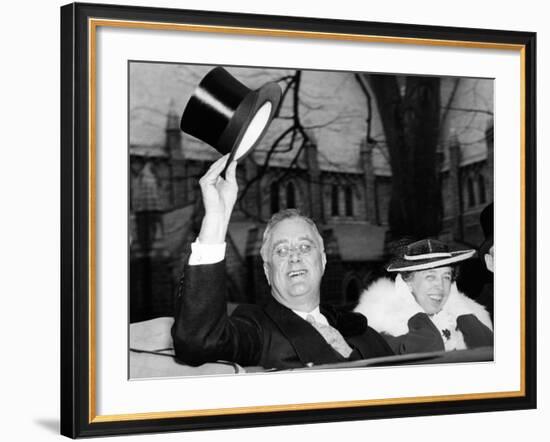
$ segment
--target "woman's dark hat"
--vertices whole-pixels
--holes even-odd
[[[241,159],[251,152],[265,133],[278,107],[282,93],[277,83],[271,82],[256,90],[251,90],[236,79],[222,67],[215,67],[200,82],[186,106],[182,116],[180,126],[181,130],[203,141],[218,150],[222,155],[230,154],[227,165],[234,159]]]
[[[485,207],[480,214],[480,222],[483,232],[485,239],[479,247],[479,251],[478,252],[479,256],[483,261],[484,255],[488,253],[490,249],[493,245],[494,221],[494,203],[491,203]]]
[[[456,250],[452,251],[445,243],[434,239],[424,239],[408,245],[404,251],[403,255],[392,261],[386,270],[390,272],[409,271],[424,270],[453,264],[470,258],[475,254],[475,250],[471,249],[467,250]]]

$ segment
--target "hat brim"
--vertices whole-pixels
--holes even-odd
[[[453,264],[471,258],[477,252],[474,249],[468,250],[449,252],[451,256],[446,257],[430,258],[419,260],[408,260],[404,258],[399,258],[393,261],[386,269],[389,272],[391,272],[425,270],[429,269]]]
[[[279,86],[275,83],[271,82],[266,84],[262,87],[249,93],[240,103],[230,121],[220,137],[216,147],[221,152],[230,152],[226,167],[233,161],[240,143],[243,138],[250,123],[260,108],[269,101],[271,104],[269,116],[264,127],[260,133],[247,151],[239,157],[239,160],[243,159],[252,152],[265,134],[274,116],[279,104],[281,98],[282,92]]]

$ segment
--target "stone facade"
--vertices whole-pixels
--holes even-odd
[[[238,165],[237,174],[243,198],[235,208],[227,240],[228,302],[262,302],[269,294],[259,251],[265,222],[275,211],[289,207],[296,207],[316,221],[324,238],[328,264],[322,284],[323,301],[352,306],[363,287],[379,274],[385,255],[383,238],[387,229],[387,215],[391,190],[391,176],[375,174],[372,160],[372,146],[360,145],[360,172],[322,170],[319,165],[316,144],[309,144],[304,151],[298,168],[292,169],[277,166],[269,167],[261,177],[255,180],[259,167],[250,157]],[[158,316],[171,315],[175,290],[192,242],[198,233],[203,212],[197,180],[207,169],[211,161],[186,157],[176,118],[171,114],[167,119],[165,146],[134,146],[130,147],[132,240],[131,253],[131,320],[136,321]],[[459,140],[450,140],[448,166],[440,172],[444,209],[442,239],[475,246],[482,241],[478,220],[480,211],[492,198],[492,171],[491,165],[492,138],[488,136],[488,158],[463,165]],[[342,248],[352,227],[371,235],[378,246],[365,251]],[[172,217],[170,233],[165,232],[168,216]]]
[[[273,155],[265,167],[268,146],[286,127],[291,106],[284,101],[281,112],[287,119],[275,119],[258,149],[238,165],[237,174],[240,191],[227,236],[228,301],[237,302],[262,302],[269,294],[259,251],[265,223],[275,211],[294,206],[314,219],[324,237],[328,263],[322,285],[323,301],[352,306],[361,289],[380,274],[387,255],[385,240],[388,227],[388,211],[392,189],[392,175],[388,160],[381,121],[376,106],[372,107],[372,139],[366,144],[365,98],[350,73],[303,71],[301,89],[308,106],[302,110],[303,125],[313,128],[306,130],[307,141],[296,158],[295,151]],[[132,321],[170,314],[175,289],[190,251],[190,244],[197,236],[203,212],[198,180],[217,156],[215,151],[179,130],[179,115],[194,86],[187,78],[200,78],[210,67],[131,63],[130,175],[131,299]],[[466,246],[477,246],[482,238],[478,220],[481,209],[492,200],[493,178],[492,102],[493,90],[492,80],[441,78],[442,112],[439,149],[443,226],[439,235],[442,240]],[[284,74],[277,70],[258,71],[251,68],[230,68],[233,74],[253,87]],[[172,97],[167,108],[166,97]]]

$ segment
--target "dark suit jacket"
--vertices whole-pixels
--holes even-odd
[[[445,345],[441,333],[426,313],[422,312],[414,315],[408,321],[409,332],[399,336],[392,336],[388,334],[382,334],[395,353],[400,354],[430,352],[445,351]],[[486,326],[473,314],[464,314],[457,317],[457,328],[462,334],[467,348],[472,348],[493,346],[493,332]]]
[[[339,330],[354,351],[347,360],[333,349],[311,325],[286,307],[272,299],[263,306],[251,305],[242,305],[236,308],[230,317],[226,314],[225,261],[209,265],[186,266],[176,306],[175,321],[172,332],[177,359],[191,365],[198,365],[219,360],[231,361],[244,366],[261,366],[265,368],[294,368],[313,363],[314,365],[389,355],[393,354],[386,342],[377,332],[368,326],[367,320],[363,315],[344,311],[328,306],[320,306],[321,312],[332,326]]]
[[[477,302],[481,304],[486,308],[490,315],[492,321],[494,322],[494,285],[492,281],[485,284],[482,289],[480,293],[476,299]]]

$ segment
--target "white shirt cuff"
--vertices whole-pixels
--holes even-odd
[[[191,244],[191,254],[189,260],[189,265],[197,265],[212,264],[217,263],[223,261],[224,257],[225,257],[226,243],[224,242],[220,244],[201,244],[197,237],[196,241]]]

